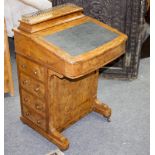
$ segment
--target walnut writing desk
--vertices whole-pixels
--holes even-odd
[[[90,112],[95,111],[99,113],[108,119],[111,117],[111,109],[106,104],[102,104],[97,98],[98,69],[108,63],[122,55],[125,51],[125,43],[127,39],[127,36],[116,30],[90,17],[83,15],[83,8],[70,4],[66,5],[60,6],[55,8],[23,16],[20,22],[20,26],[14,29],[15,47],[17,55],[17,59],[19,82],[21,105],[21,114],[22,112],[21,120],[37,131],[52,142],[56,144],[60,149],[64,150],[68,148],[69,142],[67,138],[63,136],[60,132]]]

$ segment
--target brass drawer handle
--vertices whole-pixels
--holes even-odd
[[[27,68],[26,64],[22,64],[22,68],[25,69]]]
[[[30,113],[28,112],[26,112],[26,116],[30,116]]]
[[[37,104],[36,103],[35,107],[37,110],[41,110],[43,108]]]
[[[34,71],[34,74],[37,75],[39,73],[36,71]]]
[[[41,121],[39,120],[37,120],[37,124],[41,124]]]
[[[34,89],[35,92],[39,92],[40,88],[38,87]]]
[[[28,80],[24,80],[23,83],[24,85],[28,84]]]
[[[28,97],[25,97],[24,100],[26,102],[30,101],[29,100]]]

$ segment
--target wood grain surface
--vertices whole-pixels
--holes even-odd
[[[22,112],[21,120],[62,149],[63,151],[69,147],[69,140],[60,133],[62,131],[89,113],[95,111],[107,118],[109,121],[111,114],[111,108],[106,105],[101,103],[97,98],[97,91],[99,68],[117,58],[123,54],[125,50],[125,43],[127,39],[127,36],[117,30],[81,13],[79,19],[79,14],[73,14],[75,7],[74,5],[73,11],[69,10],[70,14],[65,17],[63,12],[57,10],[61,16],[59,18],[51,19],[54,21],[46,20],[43,21],[38,18],[34,18],[39,20],[34,25],[27,23],[29,27],[26,26],[24,29],[20,27],[14,29],[15,47],[17,55],[17,60],[19,83],[19,88],[21,100],[21,114]],[[51,44],[45,41],[43,37],[48,34],[55,33],[81,24],[86,22],[91,22],[109,30],[109,31],[117,33],[118,37],[92,50],[76,56],[72,56],[54,44]],[[57,26],[47,24],[53,23],[59,21]],[[68,8],[66,5],[59,8],[64,10]],[[33,32],[28,30],[32,28]],[[67,17],[69,21],[65,21]],[[71,10],[71,5],[68,6]],[[23,24],[21,20],[21,25]]]

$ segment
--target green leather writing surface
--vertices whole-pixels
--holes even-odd
[[[84,53],[94,49],[112,40],[117,37],[119,35],[106,29],[94,23],[90,22],[86,22],[86,23],[78,25],[79,26],[72,27],[62,31],[60,31],[50,35],[44,36],[44,39],[49,42],[50,42],[59,47],[68,53],[73,56],[76,56]]]

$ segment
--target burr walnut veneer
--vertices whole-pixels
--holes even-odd
[[[125,43],[127,39],[127,36],[101,22],[94,19],[83,14],[83,9],[75,5],[67,4],[68,5],[61,6],[31,15],[24,16],[20,22],[19,28],[14,28],[15,47],[17,55],[17,60],[19,83],[21,102],[21,114],[22,112],[21,120],[37,131],[52,142],[56,144],[59,148],[64,150],[68,148],[69,144],[69,140],[60,133],[63,130],[90,112],[95,111],[99,113],[108,119],[111,117],[111,109],[106,104],[102,104],[97,98],[98,73],[98,69],[103,66],[122,55],[125,51]]]

